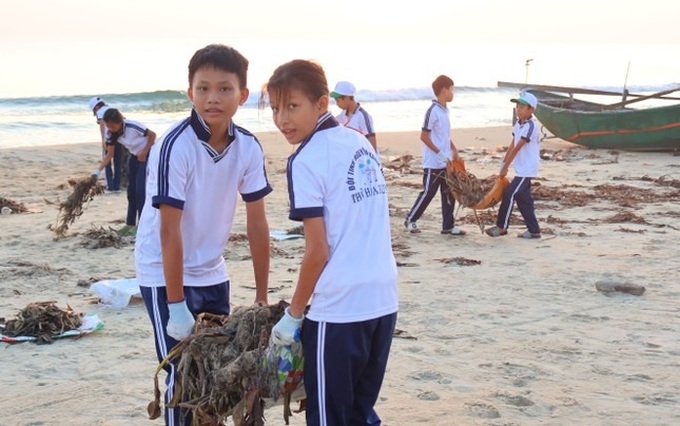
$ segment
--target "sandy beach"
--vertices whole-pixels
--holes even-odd
[[[399,267],[400,311],[386,378],[376,408],[385,425],[680,425],[680,237],[680,158],[670,153],[638,153],[589,150],[555,139],[541,142],[546,150],[534,191],[543,239],[521,240],[514,235],[525,229],[517,210],[509,235],[492,239],[480,231],[472,209],[458,210],[456,223],[467,231],[467,236],[440,236],[439,199],[434,200],[418,224],[423,233],[407,235],[402,222],[417,195],[422,179],[418,133],[378,133],[378,142],[389,187],[393,247]],[[4,393],[0,401],[1,425],[97,425],[118,426],[162,424],[162,419],[148,420],[145,407],[153,397],[153,377],[156,366],[152,330],[143,305],[137,299],[122,310],[96,304],[86,283],[102,279],[134,277],[133,245],[96,249],[88,248],[85,233],[94,227],[122,227],[127,203],[125,193],[98,195],[69,230],[67,237],[57,241],[47,225],[56,223],[56,202],[68,197],[67,179],[87,176],[98,161],[98,143],[0,150],[0,196],[25,204],[33,212],[0,216],[0,316],[11,320],[27,303],[52,300],[83,313],[97,313],[106,328],[80,338],[65,338],[48,345],[0,343]],[[495,147],[509,144],[510,126],[452,131],[454,140],[471,172],[482,178],[497,172],[501,156]],[[284,161],[293,149],[276,133],[257,134],[264,147],[274,192],[266,200],[271,231],[286,231],[300,224],[289,221]],[[291,298],[303,250],[303,240],[273,241],[270,281],[270,302]],[[249,305],[254,297],[252,269],[246,242],[235,238],[227,252],[233,306]],[[647,289],[643,296],[596,291],[596,281],[640,284]],[[266,410],[268,425],[284,425],[281,406]],[[233,234],[245,234],[244,207],[240,204]],[[415,158],[399,171],[391,167],[393,159],[411,154]],[[494,211],[477,212],[487,226],[494,224]],[[305,425],[304,414],[294,414],[291,425]]]

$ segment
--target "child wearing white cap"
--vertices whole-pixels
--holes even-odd
[[[113,156],[106,166],[105,172],[107,187],[107,191],[119,192],[121,185],[123,154],[123,146],[116,142],[113,146],[114,149]],[[88,107],[93,113],[100,128],[100,135],[102,143],[102,158],[106,157],[108,150],[106,142],[106,126],[103,117],[106,111],[110,108],[100,96],[94,96],[89,100]]]
[[[335,117],[338,122],[346,127],[350,128],[359,132],[366,137],[377,152],[377,142],[372,117],[355,99],[356,88],[351,82],[345,81],[341,81],[336,84],[335,88],[329,95],[335,99],[337,105],[343,111]]]
[[[485,229],[488,235],[494,237],[506,235],[515,201],[528,229],[517,236],[528,239],[541,237],[541,231],[535,214],[534,201],[531,189],[531,180],[538,175],[540,160],[540,136],[539,127],[532,115],[538,104],[536,97],[528,92],[524,92],[518,97],[510,100],[515,104],[516,115],[518,119],[513,127],[513,138],[502,163],[499,174],[503,177],[507,175],[509,164],[514,164],[516,175],[504,191],[495,226]]]

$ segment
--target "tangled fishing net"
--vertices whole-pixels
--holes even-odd
[[[54,301],[49,301],[45,302],[37,302],[29,304],[17,314],[17,318],[6,321],[2,333],[8,337],[27,336],[37,337],[37,344],[52,343],[53,337],[68,331],[78,329],[82,324],[82,315],[73,311],[71,307],[67,305],[67,309],[64,310],[57,307]]]
[[[59,203],[59,211],[57,221],[57,225],[48,227],[55,233],[55,239],[59,239],[65,236],[68,229],[83,212],[83,206],[90,201],[97,195],[103,194],[105,191],[104,185],[98,182],[97,177],[91,175],[91,177],[79,180],[69,180],[69,184],[73,187],[73,191],[64,202]]]
[[[174,395],[168,405],[191,409],[193,425],[225,425],[227,417],[231,416],[235,426],[264,425],[264,409],[279,403],[284,404],[284,418],[287,425],[291,412],[289,405],[291,398],[299,399],[304,389],[302,385],[302,358],[301,345],[297,344],[278,348],[269,344],[269,337],[272,328],[284,314],[286,302],[268,306],[238,307],[228,316],[215,315],[205,313],[198,316],[193,333],[177,345],[159,365],[154,378],[154,400],[147,407],[150,419],[161,416],[158,374],[166,363],[174,361],[177,365]]]

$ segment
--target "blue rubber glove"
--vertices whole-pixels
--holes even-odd
[[[304,316],[296,318],[291,315],[287,307],[283,316],[272,329],[271,340],[275,345],[279,346],[290,345],[295,342],[300,342],[300,336],[301,326]]]
[[[99,177],[100,171],[100,169],[98,168],[93,171],[92,176]]]
[[[169,318],[166,330],[169,336],[178,341],[182,340],[191,334],[195,321],[194,317],[188,308],[185,300],[180,301],[182,302],[168,303],[169,314]]]
[[[450,159],[450,158],[446,156],[443,152],[443,151],[440,150],[437,154],[437,157],[442,161],[445,163],[446,163],[451,160]]]

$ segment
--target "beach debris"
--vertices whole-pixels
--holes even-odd
[[[4,323],[4,328],[2,334],[10,337],[25,336],[37,337],[36,343],[41,344],[52,343],[53,337],[68,331],[78,329],[82,324],[82,314],[74,312],[70,305],[65,309],[58,308],[55,301],[40,302],[30,303],[18,313],[16,319],[12,319],[5,322],[4,318],[0,318],[0,323]]]
[[[203,313],[198,316],[193,333],[178,344],[158,366],[154,380],[154,399],[147,407],[150,420],[161,416],[158,374],[167,362],[177,362],[177,368],[174,395],[168,405],[191,409],[194,425],[225,425],[229,415],[236,426],[264,425],[265,397],[270,404],[282,398],[286,423],[292,412],[289,405],[293,391],[304,388],[300,384],[302,370],[297,371],[300,380],[281,389],[279,364],[267,362],[267,351],[271,329],[283,315],[287,303],[282,301],[277,304],[266,306],[237,307],[227,316]]]
[[[454,263],[460,266],[472,266],[481,264],[481,260],[470,259],[463,257],[451,257],[447,258],[439,258],[433,259],[446,264]]]
[[[636,284],[611,280],[600,280],[595,283],[595,287],[597,291],[607,294],[610,294],[616,292],[626,293],[638,296],[640,296],[644,294],[646,290],[644,286]]]
[[[396,328],[395,329],[392,336],[395,338],[399,338],[409,340],[417,340],[417,337],[413,336],[408,332],[404,330]]]
[[[92,228],[87,231],[83,234],[83,239],[81,242],[81,246],[91,249],[96,249],[113,247],[118,248],[131,244],[134,240],[135,236],[123,236],[116,230],[110,227],[108,229],[98,226],[93,225]]]
[[[68,181],[73,190],[66,200],[59,203],[59,211],[56,226],[50,224],[48,228],[55,233],[55,241],[64,237],[68,229],[83,212],[83,205],[89,202],[97,195],[105,193],[105,188],[103,184],[99,183],[97,177],[92,176],[79,180],[71,179]]]
[[[410,171],[411,167],[410,163],[414,160],[413,155],[407,154],[397,157],[391,158],[387,161],[383,163],[383,167],[391,170],[400,171]]]
[[[28,212],[29,210],[23,203],[12,200],[6,198],[0,197],[0,212],[4,215],[22,213]]]

